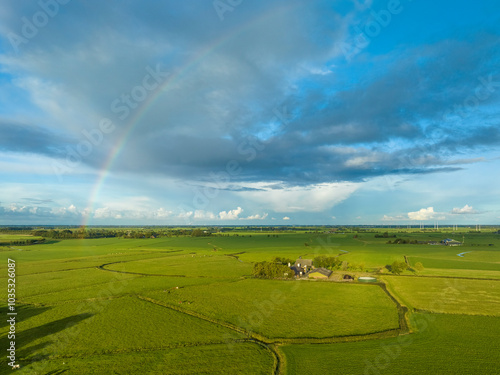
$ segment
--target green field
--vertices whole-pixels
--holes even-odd
[[[169,292],[154,292],[146,294],[151,298],[170,304],[183,304],[185,309],[198,312],[209,317],[245,327],[268,338],[322,338],[338,336],[359,335],[398,328],[398,314],[395,305],[379,287],[374,286],[328,283],[304,283],[248,279],[236,282],[193,286],[179,289]]]
[[[476,317],[459,315],[417,314],[414,317],[414,325],[420,327],[419,332],[412,335],[401,336],[396,338],[350,343],[315,345],[293,345],[281,347],[287,361],[287,373],[292,374],[310,373],[315,374],[420,374],[498,374],[498,354],[500,350],[500,318]]]
[[[7,258],[16,260],[16,360],[24,374],[227,374],[331,373],[348,374],[376,373],[396,374],[439,373],[468,374],[496,372],[500,316],[500,235],[490,233],[461,233],[456,239],[465,238],[467,244],[457,247],[421,244],[387,244],[387,238],[375,238],[375,230],[331,233],[315,228],[298,231],[251,231],[244,228],[208,237],[175,236],[155,238],[48,239],[42,244],[3,247],[0,253],[0,280],[7,287]],[[362,265],[363,271],[335,270],[337,281],[343,274],[375,276],[387,286],[387,294],[383,285],[328,281],[255,279],[252,275],[254,262],[269,261],[275,257],[311,259],[319,255],[338,256],[347,264]],[[383,229],[404,239],[420,241],[439,241],[453,234]],[[406,257],[411,267],[400,276],[391,274],[389,265],[395,261],[404,262]],[[0,347],[9,349],[7,319],[0,321]],[[381,368],[368,366],[379,364],[392,349],[399,353]],[[4,287],[0,311],[7,317],[7,293]],[[11,372],[5,356],[0,359],[0,374]],[[18,239],[23,236],[8,234],[2,238]],[[417,262],[423,263],[424,270],[414,270]]]
[[[500,316],[500,281],[466,279],[448,278],[421,277],[417,278],[390,276],[385,278],[390,288],[403,304],[415,309],[441,313]]]

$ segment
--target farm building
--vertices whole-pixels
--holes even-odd
[[[462,243],[453,239],[449,239],[449,238],[441,241],[441,243],[442,243],[447,246],[461,246],[462,244]]]
[[[294,264],[294,266],[299,272],[301,271],[305,273],[308,271],[313,268],[313,260],[311,259],[303,259],[299,258],[299,260],[298,258]]]
[[[325,279],[329,277],[331,275],[332,271],[322,267],[321,267],[313,270],[308,273],[308,277],[311,279]]]

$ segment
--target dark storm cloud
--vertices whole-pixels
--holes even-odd
[[[9,122],[4,120],[0,120],[0,150],[5,151],[24,153],[31,153],[59,157],[64,154],[63,147],[70,141],[69,137],[64,136],[47,129],[41,127]]]
[[[136,173],[156,173],[188,180],[209,180],[210,174],[225,170],[228,162],[235,160],[242,171],[232,177],[233,181],[283,180],[289,185],[305,185],[318,182],[357,181],[387,174],[410,173],[418,174],[458,170],[456,152],[465,147],[471,150],[493,147],[498,141],[498,129],[486,119],[479,124],[476,108],[458,109],[490,74],[498,82],[498,35],[477,33],[463,40],[448,39],[415,47],[399,46],[388,54],[377,56],[362,55],[347,65],[331,48],[346,37],[344,33],[349,21],[334,11],[326,0],[299,6],[283,1],[274,2],[271,8],[262,1],[242,4],[221,23],[210,1],[176,2],[175,7],[159,2],[111,2],[72,2],[60,8],[60,13],[28,43],[19,46],[19,54],[7,53],[3,65],[15,75],[35,75],[60,86],[65,94],[80,104],[82,113],[92,112],[84,128],[95,128],[94,118],[111,117],[119,130],[106,137],[107,153],[120,144],[125,127],[132,125],[132,130],[114,167],[118,170]],[[39,128],[1,124],[0,147],[4,150],[60,156],[57,150],[64,150],[69,140]],[[142,83],[148,68],[158,66],[171,76],[164,91],[148,93],[147,100],[130,107],[131,116],[121,121],[111,109],[111,103]],[[11,32],[19,32],[21,16],[32,15],[38,7],[34,4],[11,3],[4,28]],[[101,166],[106,153],[103,147],[82,161],[96,168]],[[497,103],[499,95],[494,91],[475,108]],[[129,123],[153,97],[157,100],[135,123]],[[259,146],[245,144],[247,136],[260,137]],[[280,117],[284,108],[290,113]]]

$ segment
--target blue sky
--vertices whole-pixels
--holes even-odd
[[[190,224],[197,225],[370,224],[495,224],[500,223],[500,129],[500,5],[495,1],[391,1],[193,0],[188,2],[43,0],[39,1],[8,1],[0,8],[0,224]]]

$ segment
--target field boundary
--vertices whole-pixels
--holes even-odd
[[[397,336],[401,330],[401,327],[385,330],[373,332],[348,335],[342,335],[326,337],[308,337],[288,338],[282,337],[274,338],[270,338],[258,333],[244,329],[231,323],[208,317],[197,312],[183,309],[174,305],[153,299],[153,298],[137,295],[137,297],[148,302],[186,314],[236,331],[247,336],[261,341],[267,344],[275,344],[279,345],[284,344],[317,344],[367,340]]]
[[[404,334],[411,333],[410,326],[408,320],[408,314],[409,310],[407,306],[403,306],[391,293],[388,289],[386,283],[377,283],[386,294],[396,305],[398,311],[399,319],[399,326],[400,334]]]
[[[251,332],[249,332],[243,328],[230,323],[210,318],[193,311],[188,311],[166,303],[161,302],[145,296],[137,295],[138,298],[144,301],[188,315],[232,330],[242,334],[248,337],[245,341],[251,341],[266,348],[270,352],[273,357],[274,365],[274,369],[273,373],[277,375],[281,374],[281,362],[279,356],[269,342],[266,342],[266,338],[258,334]],[[236,342],[238,340],[231,340]]]

